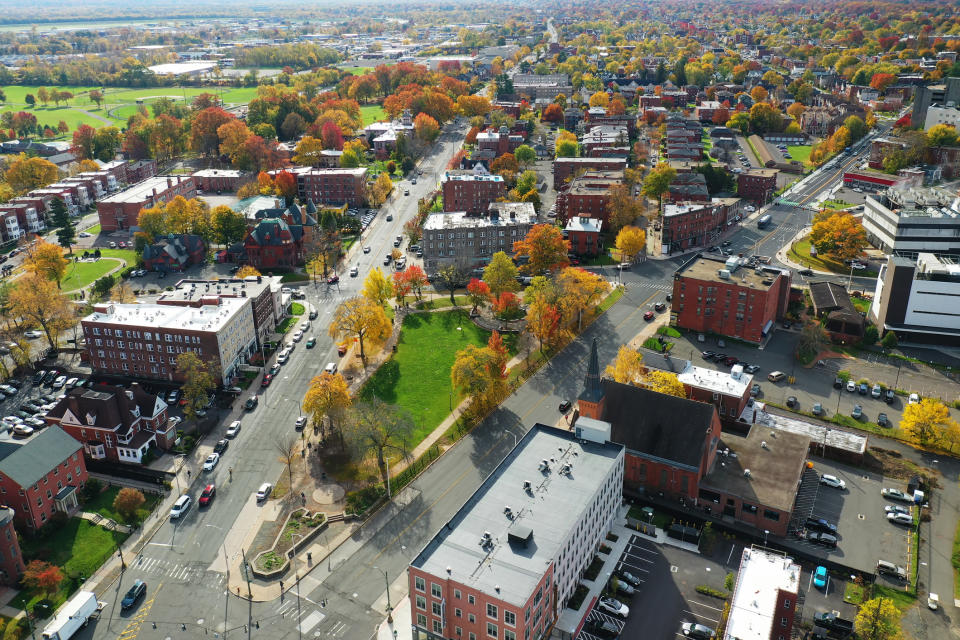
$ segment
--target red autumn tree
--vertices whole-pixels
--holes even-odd
[[[343,135],[341,127],[332,121],[326,121],[321,128],[321,138],[324,149],[342,150],[344,143]]]
[[[406,271],[393,272],[393,283],[395,298],[399,304],[405,305],[405,298],[411,291],[411,286]]]
[[[94,128],[86,124],[82,124],[73,132],[72,149],[73,153],[80,159],[92,159],[93,155],[93,141],[96,132]]]
[[[875,73],[870,80],[870,86],[882,93],[892,84],[898,79],[895,75],[887,73]]]
[[[217,131],[219,127],[233,119],[233,115],[219,107],[209,107],[196,113],[191,123],[190,130],[190,146],[195,152],[210,156],[217,153],[220,142]]]
[[[544,110],[540,119],[548,122],[559,123],[563,121],[563,109],[557,103],[550,103]]]
[[[281,171],[274,177],[274,189],[277,194],[291,200],[297,195],[297,180],[294,175],[286,171]]]
[[[473,126],[468,132],[465,138],[465,143],[471,145],[476,144],[476,140],[477,136],[481,131],[479,127]]]
[[[472,306],[472,313],[476,314],[480,306],[489,303],[491,299],[491,294],[489,286],[486,282],[477,278],[472,278],[467,286],[468,298]]]
[[[405,269],[406,280],[415,296],[418,300],[422,299],[422,289],[429,284],[429,280],[426,274],[420,266],[416,265],[411,265]]]
[[[494,314],[499,317],[507,319],[517,317],[520,311],[520,301],[518,296],[514,292],[504,291],[494,300],[493,307]]]
[[[506,366],[509,360],[509,355],[506,347],[499,332],[494,330],[488,340],[487,345],[494,357],[488,364],[490,368],[489,374],[501,378],[506,377]]]

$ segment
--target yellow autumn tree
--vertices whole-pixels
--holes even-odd
[[[325,417],[329,420],[331,428],[335,428],[335,421],[352,403],[347,384],[342,375],[338,373],[332,374],[325,372],[311,379],[303,400],[303,409],[305,413],[311,416],[311,422],[315,427],[322,424]]]
[[[657,370],[654,370],[647,373],[644,377],[642,385],[654,391],[668,395],[680,397],[686,397],[686,393],[684,385],[679,381],[676,375],[670,372]]]
[[[63,256],[63,248],[58,245],[49,243],[42,239],[38,239],[35,244],[27,246],[23,263],[24,269],[29,273],[41,276],[56,283],[59,290],[60,283],[66,274],[70,262]]]
[[[394,288],[390,279],[385,276],[379,267],[374,267],[365,279],[362,294],[367,299],[382,307],[386,305],[387,301],[394,295]]]
[[[634,226],[625,226],[618,234],[615,243],[617,249],[620,253],[622,262],[631,262],[646,248],[646,235],[644,230]]]
[[[900,427],[912,441],[923,447],[937,444],[943,440],[946,432],[954,427],[956,423],[950,416],[948,408],[942,403],[936,400],[924,398],[919,403],[907,405],[904,409],[900,423]]]
[[[868,243],[865,231],[861,222],[847,212],[838,211],[832,213],[826,218],[814,223],[810,236],[810,241],[820,255],[824,255],[838,262],[858,257]]]
[[[387,316],[383,307],[364,297],[358,296],[343,301],[335,310],[329,328],[329,335],[335,339],[341,336],[356,338],[359,344],[361,359],[366,360],[365,347],[368,342],[376,343],[385,340],[390,334],[392,330],[392,324]]]
[[[617,356],[613,364],[606,367],[606,375],[619,383],[628,384],[634,384],[641,379],[645,370],[642,354],[626,345],[623,345],[619,348]]]
[[[248,277],[254,277],[262,275],[256,268],[250,265],[244,265],[236,273],[235,277],[241,279]]]

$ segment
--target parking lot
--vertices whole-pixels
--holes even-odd
[[[743,549],[742,545],[723,538],[718,539],[713,553],[709,556],[668,545],[661,545],[640,534],[631,534],[615,568],[615,574],[629,573],[640,583],[632,596],[618,594],[617,599],[630,609],[626,620],[604,612],[596,606],[588,613],[584,627],[579,636],[581,640],[602,640],[615,637],[660,640],[679,640],[684,637],[681,630],[683,623],[698,623],[715,630],[718,626],[725,601],[697,592],[697,586],[706,586],[725,592],[724,584],[727,573],[737,573]],[[809,622],[817,612],[836,611],[842,618],[855,615],[855,607],[842,602],[847,578],[836,573],[829,575],[825,589],[813,586],[813,574],[817,565],[802,564],[798,616]]]
[[[812,458],[817,473],[834,475],[844,481],[846,487],[842,490],[819,484],[811,515],[837,525],[839,542],[836,549],[828,549],[799,538],[788,542],[788,546],[796,546],[811,556],[824,558],[869,574],[874,572],[877,561],[883,559],[908,569],[908,539],[910,528],[887,521],[885,507],[904,504],[886,498],[880,494],[883,487],[903,488],[901,482],[890,480],[886,481],[878,474],[824,459]],[[804,519],[805,514],[794,514]]]

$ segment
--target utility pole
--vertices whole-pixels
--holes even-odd
[[[300,595],[300,582],[299,573],[296,574],[297,598],[297,611],[298,613],[297,618],[298,640],[302,640],[301,608]]]
[[[250,568],[247,562],[245,554],[245,550],[241,549],[242,558],[244,566],[244,576],[246,580],[248,587],[248,595],[251,602],[252,602],[252,591],[250,577]]]
[[[230,594],[229,573],[229,568],[227,555],[225,549],[224,543],[222,543],[221,548],[223,552],[226,569],[226,574],[227,578],[226,582],[224,616],[224,625],[223,636],[226,637],[228,626],[228,607]]]

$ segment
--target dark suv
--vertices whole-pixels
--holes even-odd
[[[835,536],[837,533],[837,526],[822,518],[808,518],[805,523],[805,526],[808,530],[821,532],[830,534]]]
[[[842,378],[838,377],[836,377],[833,383],[833,388],[837,389],[841,389],[843,388],[845,384]]]

